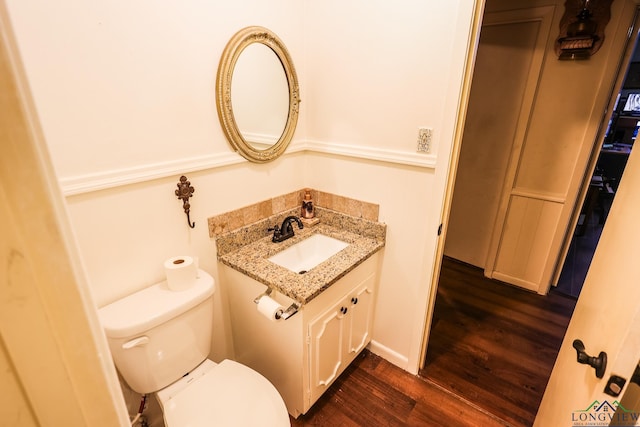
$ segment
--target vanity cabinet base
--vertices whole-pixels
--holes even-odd
[[[305,305],[294,315],[286,320],[271,321],[258,312],[253,299],[265,291],[264,285],[229,267],[221,265],[220,276],[224,290],[228,293],[235,359],[257,371],[271,381],[281,394],[291,415],[297,417],[308,410],[371,340],[371,335],[377,286],[378,253],[368,259]],[[284,295],[274,292],[270,295],[284,307],[288,307],[293,301]]]

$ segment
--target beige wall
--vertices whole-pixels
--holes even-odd
[[[308,3],[305,10],[306,48],[306,106],[307,142],[319,151],[307,156],[307,179],[311,187],[380,204],[380,221],[388,224],[373,338],[373,350],[410,371],[417,368],[434,258],[434,252],[455,121],[473,4],[469,1],[451,2],[380,2],[332,0]],[[430,155],[416,154],[417,134],[420,126],[433,127],[433,146]],[[337,151],[346,156],[334,156]]]
[[[229,150],[218,123],[215,102],[215,77],[219,60],[227,40],[237,31],[246,26],[260,24],[276,32],[286,44],[302,75],[303,71],[302,3],[289,0],[247,0],[239,1],[179,2],[129,1],[92,2],[69,0],[56,4],[40,0],[19,1],[7,0],[9,9],[43,126],[58,174],[64,180],[90,174],[121,171],[134,167],[152,167],[177,160],[192,159]],[[304,123],[298,128],[304,133]]]
[[[376,3],[357,1],[300,2],[288,0],[199,3],[116,2],[88,3],[78,0],[54,4],[41,0],[8,0],[8,7],[45,135],[62,186],[67,195],[68,208],[95,302],[99,306],[162,279],[162,260],[181,253],[199,256],[201,267],[218,277],[214,243],[208,236],[205,218],[306,186],[380,204],[380,217],[388,226],[374,335],[374,349],[403,368],[415,371],[417,367],[443,197],[473,9],[472,1]],[[298,128],[289,154],[270,164],[248,164],[230,151],[217,120],[213,96],[217,63],[228,38],[237,30],[248,25],[264,25],[278,34],[288,47],[300,77],[302,105]],[[219,284],[213,356],[217,360],[232,354],[225,314],[224,284]],[[191,210],[196,229],[187,228],[185,215],[173,192],[180,174],[185,172],[196,189]],[[433,127],[432,153],[415,153],[419,126]]]

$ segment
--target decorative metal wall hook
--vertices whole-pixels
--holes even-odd
[[[189,199],[193,194],[195,190],[194,188],[184,175],[180,177],[180,181],[177,185],[178,189],[174,191],[176,196],[183,201],[183,205],[184,211],[187,216],[187,221],[190,228],[195,228],[195,221],[193,224],[190,219],[190,206]]]

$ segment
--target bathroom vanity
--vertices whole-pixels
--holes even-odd
[[[295,417],[306,412],[365,347],[371,341],[371,331],[375,306],[380,249],[384,246],[385,224],[375,223],[346,227],[343,219],[325,217],[326,223],[296,231],[295,237],[282,243],[272,243],[269,235],[218,256],[221,262],[220,279],[229,299],[235,355],[236,360],[258,371],[274,384],[284,399],[290,414]],[[347,246],[309,270],[301,274],[269,261],[270,257],[315,235],[320,234],[346,242]],[[297,310],[290,318],[277,320],[268,318],[257,310],[256,298],[264,294],[267,289],[271,289],[270,296],[284,308],[292,307]],[[347,223],[358,222],[357,218],[349,218]]]

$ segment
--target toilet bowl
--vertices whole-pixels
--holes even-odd
[[[156,393],[157,398],[163,411],[166,426],[202,427],[219,426],[246,426],[277,427],[290,425],[289,418],[284,402],[274,386],[264,377],[246,366],[230,360],[225,360],[218,364],[206,359],[205,361],[187,376]]]
[[[116,367],[131,389],[141,394],[154,393],[162,409],[166,427],[243,426],[290,426],[289,417],[283,399],[273,385],[259,373],[239,363],[229,360],[216,363],[207,358],[210,350],[213,315],[212,297],[215,289],[213,278],[201,269],[196,284],[185,290],[171,291],[165,281],[144,289],[105,306],[98,311]]]

